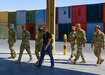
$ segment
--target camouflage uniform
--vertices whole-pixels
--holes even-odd
[[[84,30],[82,29],[78,30],[80,31],[76,31],[76,35],[77,45],[77,55],[75,61],[76,62],[79,58],[81,55],[82,61],[81,63],[85,63],[86,62],[84,57],[82,49],[82,45],[85,45],[86,43],[86,35]]]
[[[105,36],[103,32],[99,31],[100,32],[95,32],[93,37],[92,38],[91,44],[94,45],[94,53],[97,58],[97,64],[100,64],[104,61],[101,57],[101,48],[105,46]]]
[[[8,39],[9,48],[11,52],[11,58],[15,58],[16,56],[15,50],[13,48],[14,44],[16,41],[16,33],[14,29],[12,27],[10,30],[9,28],[8,35],[9,38]]]
[[[39,60],[40,56],[41,55],[39,55],[43,45],[43,31],[42,31],[38,33],[38,37],[36,42],[39,44],[37,46],[36,44],[36,48],[35,53],[38,60]]]
[[[70,42],[72,51],[71,52],[71,57],[70,58],[77,56],[76,55],[76,33],[77,32],[73,31],[69,34],[68,41]]]
[[[30,44],[29,40],[30,38],[30,34],[27,30],[23,30],[22,35],[22,42],[20,48],[20,52],[18,60],[20,63],[21,59],[24,49],[26,49],[26,50],[29,55],[31,61],[32,59],[32,57],[30,49]]]

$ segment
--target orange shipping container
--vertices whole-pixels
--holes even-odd
[[[29,31],[31,35],[31,39],[35,39],[36,31],[36,25],[34,24],[26,24],[26,27],[28,31]]]
[[[105,2],[103,5],[103,22],[105,22]]]

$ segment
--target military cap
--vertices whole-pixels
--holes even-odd
[[[95,27],[100,29],[100,25],[95,25],[97,26]]]
[[[22,29],[27,27],[24,25],[23,24]]]
[[[74,26],[76,27],[80,27],[80,24],[78,23]]]

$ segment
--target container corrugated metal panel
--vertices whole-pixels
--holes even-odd
[[[26,24],[26,27],[28,31],[29,31],[31,35],[31,39],[35,39],[36,31],[36,25],[34,24]]]
[[[71,12],[72,16],[70,17],[72,17],[71,22],[74,23],[86,23],[86,6],[85,5],[82,5],[78,6],[72,6],[71,8]]]
[[[56,8],[56,24],[58,24],[58,8]]]
[[[91,5],[87,5],[87,22],[90,23],[95,23],[102,22],[103,12],[103,5],[101,4],[93,4]]]
[[[16,24],[16,12],[9,12],[8,15],[8,23],[12,24]]]
[[[22,37],[22,25],[17,25],[17,37],[18,39]]]
[[[103,5],[103,22],[105,22],[105,2]]]
[[[26,11],[26,23],[28,24],[35,23],[35,11]]]
[[[86,24],[87,23],[80,23],[82,29],[85,30],[85,33],[87,29]],[[78,23],[73,23],[70,25],[74,26]]]
[[[8,12],[0,12],[0,23],[8,23]]]
[[[17,25],[22,25],[26,24],[26,11],[24,10],[20,10],[22,11],[17,11],[16,14]]]
[[[96,25],[100,25],[101,29],[102,32],[103,30],[103,23],[87,23],[87,33],[86,31],[87,35],[86,34],[87,38],[87,42],[90,43],[93,35],[95,31],[95,27]]]
[[[0,25],[0,39],[8,39],[8,29],[7,25]]]
[[[35,18],[36,22],[36,26],[42,25],[46,25],[46,10],[36,10],[35,14],[36,13],[35,17],[36,15],[36,20]]]
[[[63,41],[63,38],[64,34],[67,34],[67,37],[71,31],[71,24],[58,24],[59,29],[58,33],[59,31],[59,41]]]
[[[55,40],[58,40],[59,36],[59,33],[58,24],[56,24],[55,29],[55,37],[56,35]]]
[[[58,24],[71,23],[71,16],[70,13],[71,15],[70,11],[70,7],[59,7],[58,10]]]

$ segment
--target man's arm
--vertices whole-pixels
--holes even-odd
[[[47,45],[46,45],[44,50],[46,51],[51,42],[51,38],[49,38],[48,41]]]

